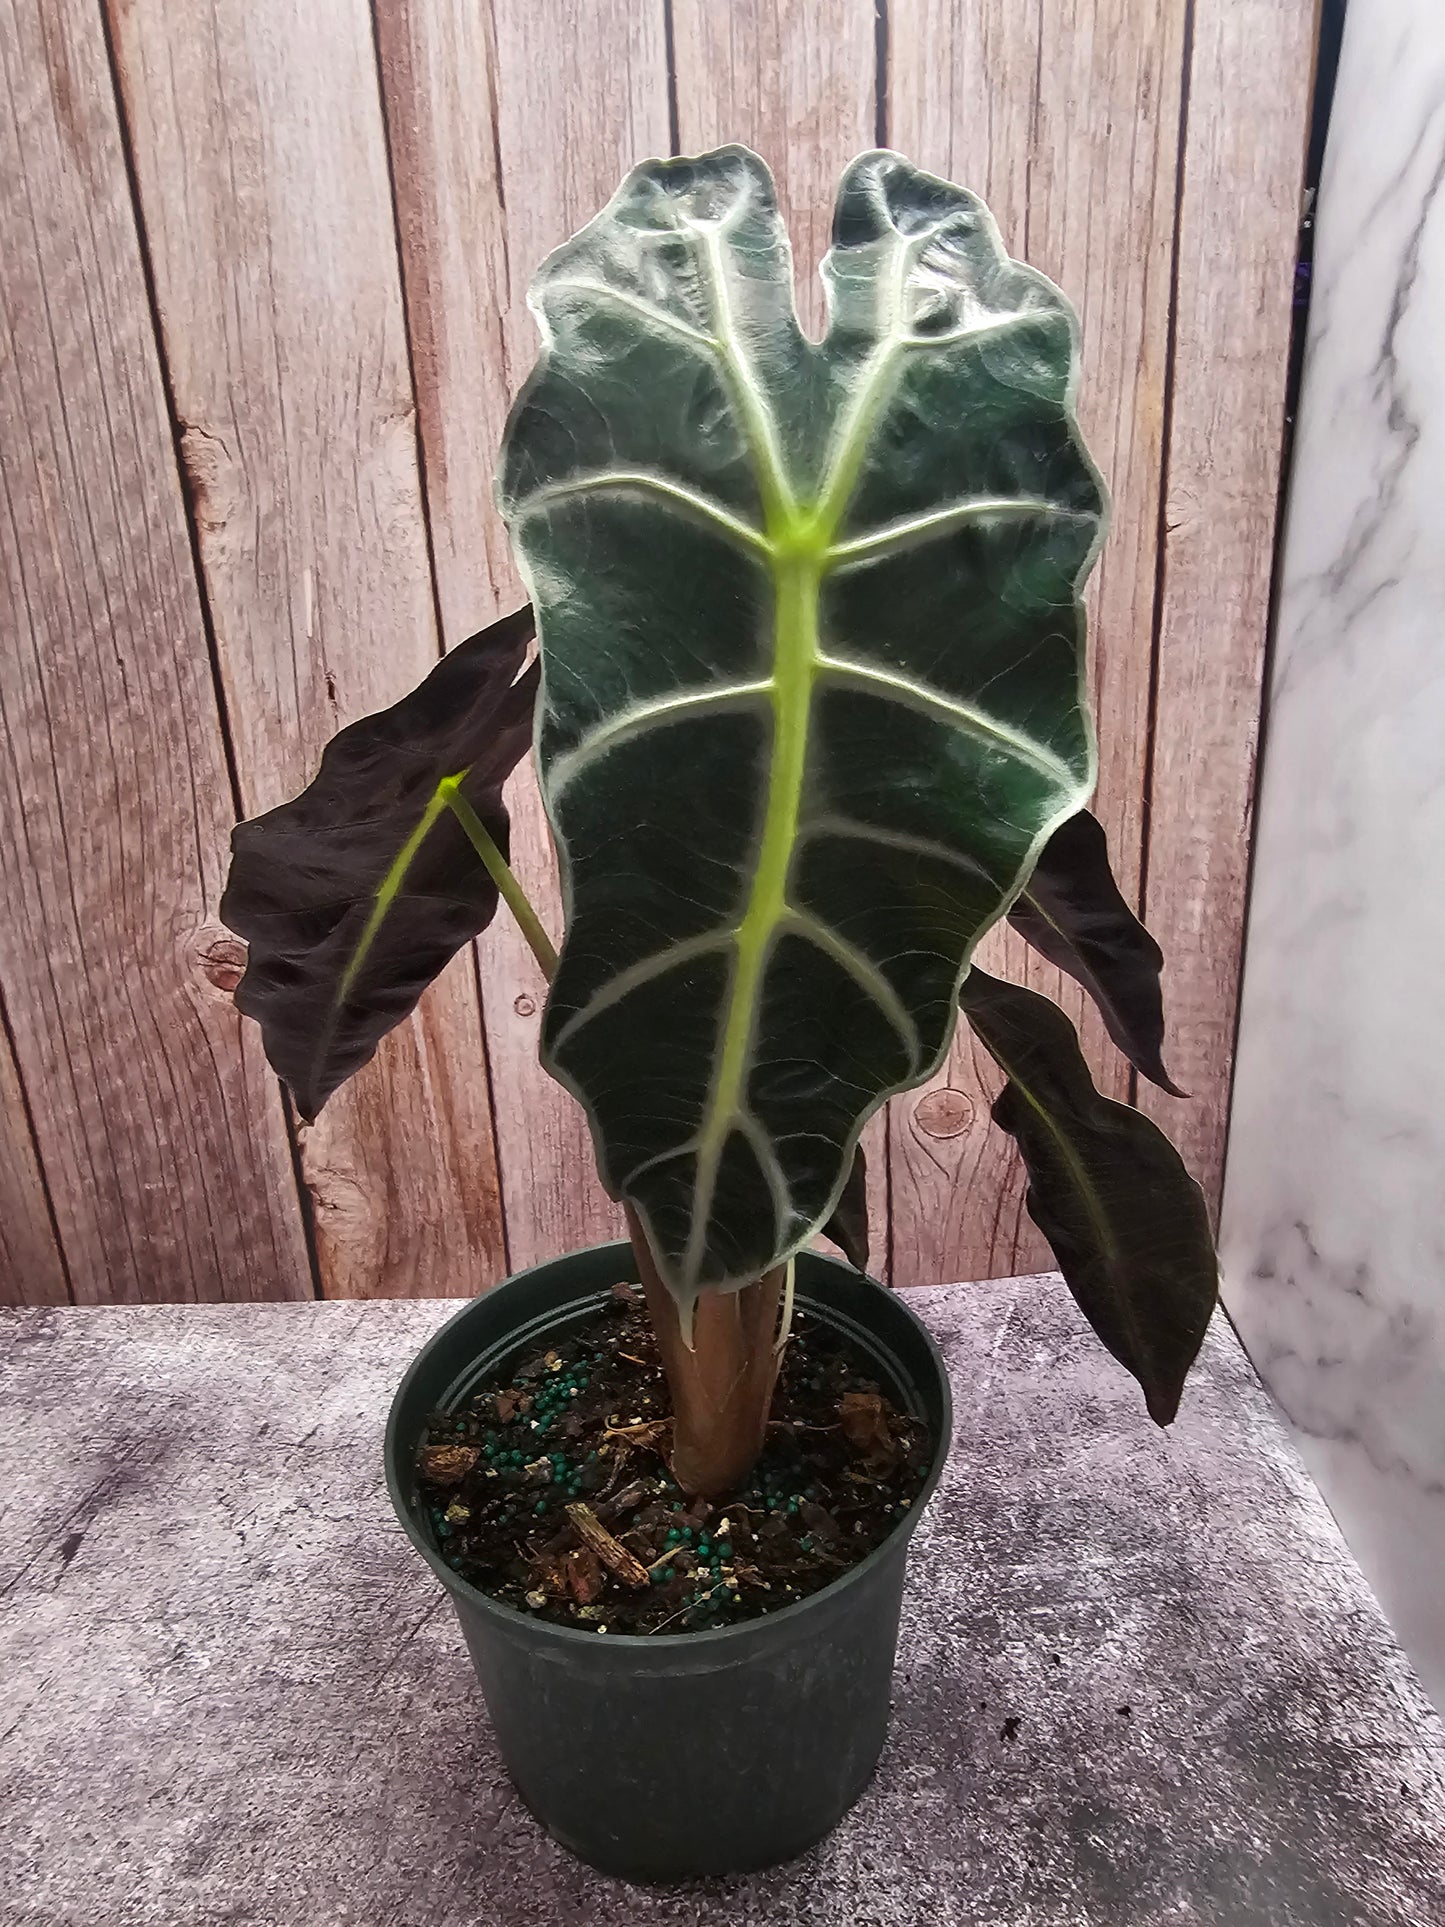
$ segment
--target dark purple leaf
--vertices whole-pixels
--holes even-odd
[[[1164,1026],[1161,985],[1163,957],[1159,946],[1126,903],[1111,872],[1105,831],[1093,815],[1083,810],[1063,823],[1048,841],[1028,884],[1010,912],[1009,920],[1041,955],[1078,981],[1094,998],[1113,1042],[1142,1074],[1173,1096],[1186,1096],[1168,1076],[1161,1055]]]
[[[328,744],[315,780],[296,799],[236,827],[221,919],[250,945],[248,967],[234,995],[237,1007],[261,1025],[268,1061],[291,1088],[302,1117],[312,1120],[333,1091],[371,1058],[382,1035],[406,1018],[451,957],[490,922],[498,904],[498,889],[447,796],[452,788],[505,858],[508,826],[501,787],[530,743],[537,682],[535,664],[519,675],[533,630],[531,607],[523,607],[452,650],[417,688],[392,707],[346,727]]]
[[[1218,1271],[1205,1201],[1174,1148],[1148,1118],[1096,1091],[1070,1022],[1047,998],[992,978],[973,968],[965,981],[959,1000],[970,1026],[1009,1079],[993,1108],[994,1121],[1017,1141],[1029,1175],[1029,1214],[1049,1241],[1072,1295],[1106,1348],[1141,1382],[1151,1416],[1163,1426],[1175,1417],[1186,1375],[1201,1345],[1217,1297]]]

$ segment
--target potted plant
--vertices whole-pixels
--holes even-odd
[[[937,1069],[960,1010],[1006,1077],[993,1117],[1017,1141],[1030,1177],[1029,1204],[1084,1315],[1168,1424],[1216,1300],[1216,1266],[1202,1194],[1153,1124],[1094,1089],[1069,1021],[1045,998],[969,967],[976,943],[1002,917],[1089,990],[1131,1063],[1164,1088],[1159,951],[1120,896],[1088,801],[1095,779],[1080,592],[1105,528],[1105,493],[1074,423],[1078,324],[1059,290],[1007,256],[983,203],[888,152],[864,155],[843,175],[828,261],[829,330],[811,343],[794,316],[790,253],[766,167],[738,148],[636,168],[603,211],[541,267],[531,295],[544,346],[507,426],[498,496],[533,603],[459,646],[396,707],[341,731],[303,795],[237,830],[223,917],[251,946],[237,998],[308,1120],[505,901],[549,980],[542,1061],[587,1110],[603,1184],[625,1207],[632,1242],[558,1257],[470,1304],[423,1349],[397,1396],[387,1437],[387,1479],[401,1520],[455,1602],[509,1771],[556,1837],[603,1868],[643,1877],[740,1870],[796,1853],[832,1826],[868,1781],[884,1737],[906,1545],[948,1447],[949,1397],[937,1351],[901,1297],[868,1280],[860,1131],[879,1106]],[[534,737],[538,772],[560,859],[566,921],[559,956],[509,870],[502,784]],[[826,1230],[854,1263],[810,1249]]]

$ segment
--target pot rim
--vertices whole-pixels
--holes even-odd
[[[940,1480],[952,1439],[951,1382],[938,1344],[902,1295],[840,1260],[815,1250],[798,1254],[826,1267],[835,1267],[883,1294],[914,1328],[933,1367],[941,1396],[941,1420],[927,1477],[906,1513],[867,1556],[816,1592],[761,1617],[731,1626],[668,1635],[596,1632],[536,1619],[496,1600],[450,1567],[422,1533],[403,1488],[398,1439],[400,1416],[413,1383],[432,1351],[442,1346],[450,1332],[473,1312],[478,1302],[537,1272],[598,1251],[631,1252],[626,1240],[610,1240],[564,1253],[511,1275],[468,1302],[431,1335],[411,1361],[391,1402],[384,1437],[385,1477],[391,1504],[408,1538],[449,1592],[464,1598],[472,1610],[482,1610],[509,1633],[526,1627],[537,1638],[555,1640],[565,1646],[595,1650],[600,1637],[608,1647],[660,1656],[675,1643],[690,1652],[719,1649],[765,1632],[791,1613],[800,1616],[831,1601],[897,1551],[899,1542],[911,1536]],[[827,1322],[828,1304],[798,1283],[796,1300]]]

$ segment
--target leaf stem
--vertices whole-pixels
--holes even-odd
[[[795,1258],[791,1257],[787,1261],[779,1326],[774,1348],[775,1357],[780,1364],[791,1336],[795,1303]]]
[[[438,789],[464,830],[514,918],[546,979],[550,984],[557,967],[557,953],[535,909],[471,803],[460,791],[460,778],[447,777]]]

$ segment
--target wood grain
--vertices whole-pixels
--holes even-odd
[[[75,1296],[82,1301],[311,1296],[311,1284],[279,1091],[212,975],[219,967],[208,909],[219,891],[234,812],[99,13],[90,0],[0,0],[0,181],[0,589],[6,640],[0,674],[0,977]],[[23,1162],[17,1183],[27,1199],[12,1222],[17,1180],[12,1153],[5,1179],[6,1241],[20,1241],[23,1296],[64,1299]],[[12,1119],[19,1100],[0,1051],[1,1100]]]
[[[436,661],[438,638],[418,467],[415,415],[370,11],[364,0],[200,0],[184,9],[160,0],[109,0],[115,44],[245,812],[263,811],[304,786],[336,728],[397,699]],[[482,1033],[471,957],[464,954],[302,1138],[302,1165],[313,1201],[323,1289],[336,1295],[472,1293],[505,1273],[506,1262]]]
[[[851,159],[875,145],[877,92],[876,15],[872,0],[819,0],[815,5],[777,5],[774,0],[735,0],[723,7],[705,0],[672,0],[678,139],[684,153],[739,141],[758,151],[773,169],[793,248],[796,298],[805,330],[820,336],[824,322],[823,286],[817,270],[829,243],[838,176]],[[889,1274],[889,1132],[886,1110],[867,1127],[863,1140],[867,1164],[872,1274],[886,1281]]]
[[[507,214],[503,206],[495,116],[496,56],[490,0],[440,6],[433,0],[387,0],[376,9],[377,45],[394,181],[405,294],[439,600],[446,645],[454,645],[524,597],[494,498],[493,471],[510,401],[506,325],[512,295]]]
[[[43,1178],[12,1049],[4,1028],[0,1026],[0,1305],[46,1305],[70,1303],[70,1295],[61,1254],[46,1202]]]
[[[894,0],[890,8],[889,142],[921,164],[984,194],[1011,250],[1062,285],[1080,312],[1083,339],[1081,427],[1114,497],[1111,533],[1089,587],[1090,687],[1100,735],[1100,776],[1095,808],[1108,830],[1114,867],[1125,895],[1136,899],[1141,873],[1157,544],[1185,8],[1176,0],[1042,0],[1036,7],[998,0]],[[989,1106],[1002,1081],[981,1048],[962,1029],[943,1071],[915,1097],[893,1103],[892,1175],[895,1248],[906,1255],[907,1280],[922,1283],[1028,1272],[1053,1262],[1024,1212],[1025,1177],[1014,1146],[989,1121]],[[1100,1089],[1126,1098],[1130,1076],[1084,994],[1004,930],[980,948],[980,965],[1048,993],[1075,1019]]]
[[[1217,1208],[1223,1161],[1249,860],[1256,748],[1269,611],[1287,360],[1316,29],[1316,0],[1201,0],[1196,10],[1178,260],[1176,373],[1172,406],[1146,914],[1164,951],[1176,1080],[1193,1095],[1187,1105],[1145,1086],[1140,1105],[1171,1134]]]
[[[580,9],[559,0],[505,0],[454,7],[399,0],[379,12],[379,46],[393,160],[441,605],[449,644],[523,596],[491,492],[508,402],[535,360],[539,337],[525,302],[528,284],[542,257],[602,207],[630,165],[669,146],[663,9],[608,0]],[[574,1100],[541,1069],[537,1056],[544,989],[536,963],[509,920],[500,918],[478,945],[511,1263],[516,1268],[622,1232],[621,1216],[598,1183],[586,1119]],[[529,762],[508,786],[514,867],[555,937],[562,924],[554,852]]]
[[[0,977],[14,1049],[0,1036],[0,1296],[79,1300],[307,1295],[312,1289],[285,1120],[255,1032],[233,1015],[236,946],[214,922],[234,794],[185,514],[190,498],[243,808],[250,814],[295,793],[339,724],[397,698],[436,657],[521,596],[491,491],[505,409],[536,354],[525,289],[541,257],[603,205],[630,163],[669,148],[667,7],[654,0],[202,0],[106,0],[185,465],[178,476],[100,11],[91,0],[1,0],[0,577],[8,638],[0,678]],[[886,139],[914,159],[984,192],[1012,249],[1061,281],[1083,314],[1085,432],[1115,495],[1113,530],[1090,591],[1092,687],[1102,735],[1100,801],[1118,872],[1165,946],[1172,1068],[1194,1102],[1141,1093],[1214,1195],[1224,1142],[1315,0],[898,0],[887,0]],[[339,1294],[472,1292],[513,1267],[616,1232],[580,1111],[536,1063],[543,984],[521,939],[502,921],[467,955],[300,1142],[325,1290]],[[686,151],[741,138],[777,171],[807,325],[821,324],[820,257],[839,168],[877,137],[874,0],[672,0],[676,133]],[[995,1076],[964,1041],[934,1085],[894,1104],[866,1137],[875,1254],[895,1249],[897,1283],[1026,1271],[1047,1260],[1023,1213],[1021,1170],[986,1116]],[[529,770],[512,784],[517,866],[555,934],[561,917],[551,843]],[[980,958],[1084,1011],[1084,998],[1005,935]],[[1089,1012],[1084,1045],[1105,1088],[1124,1095],[1127,1075]],[[1180,177],[1181,79],[1190,68]]]

